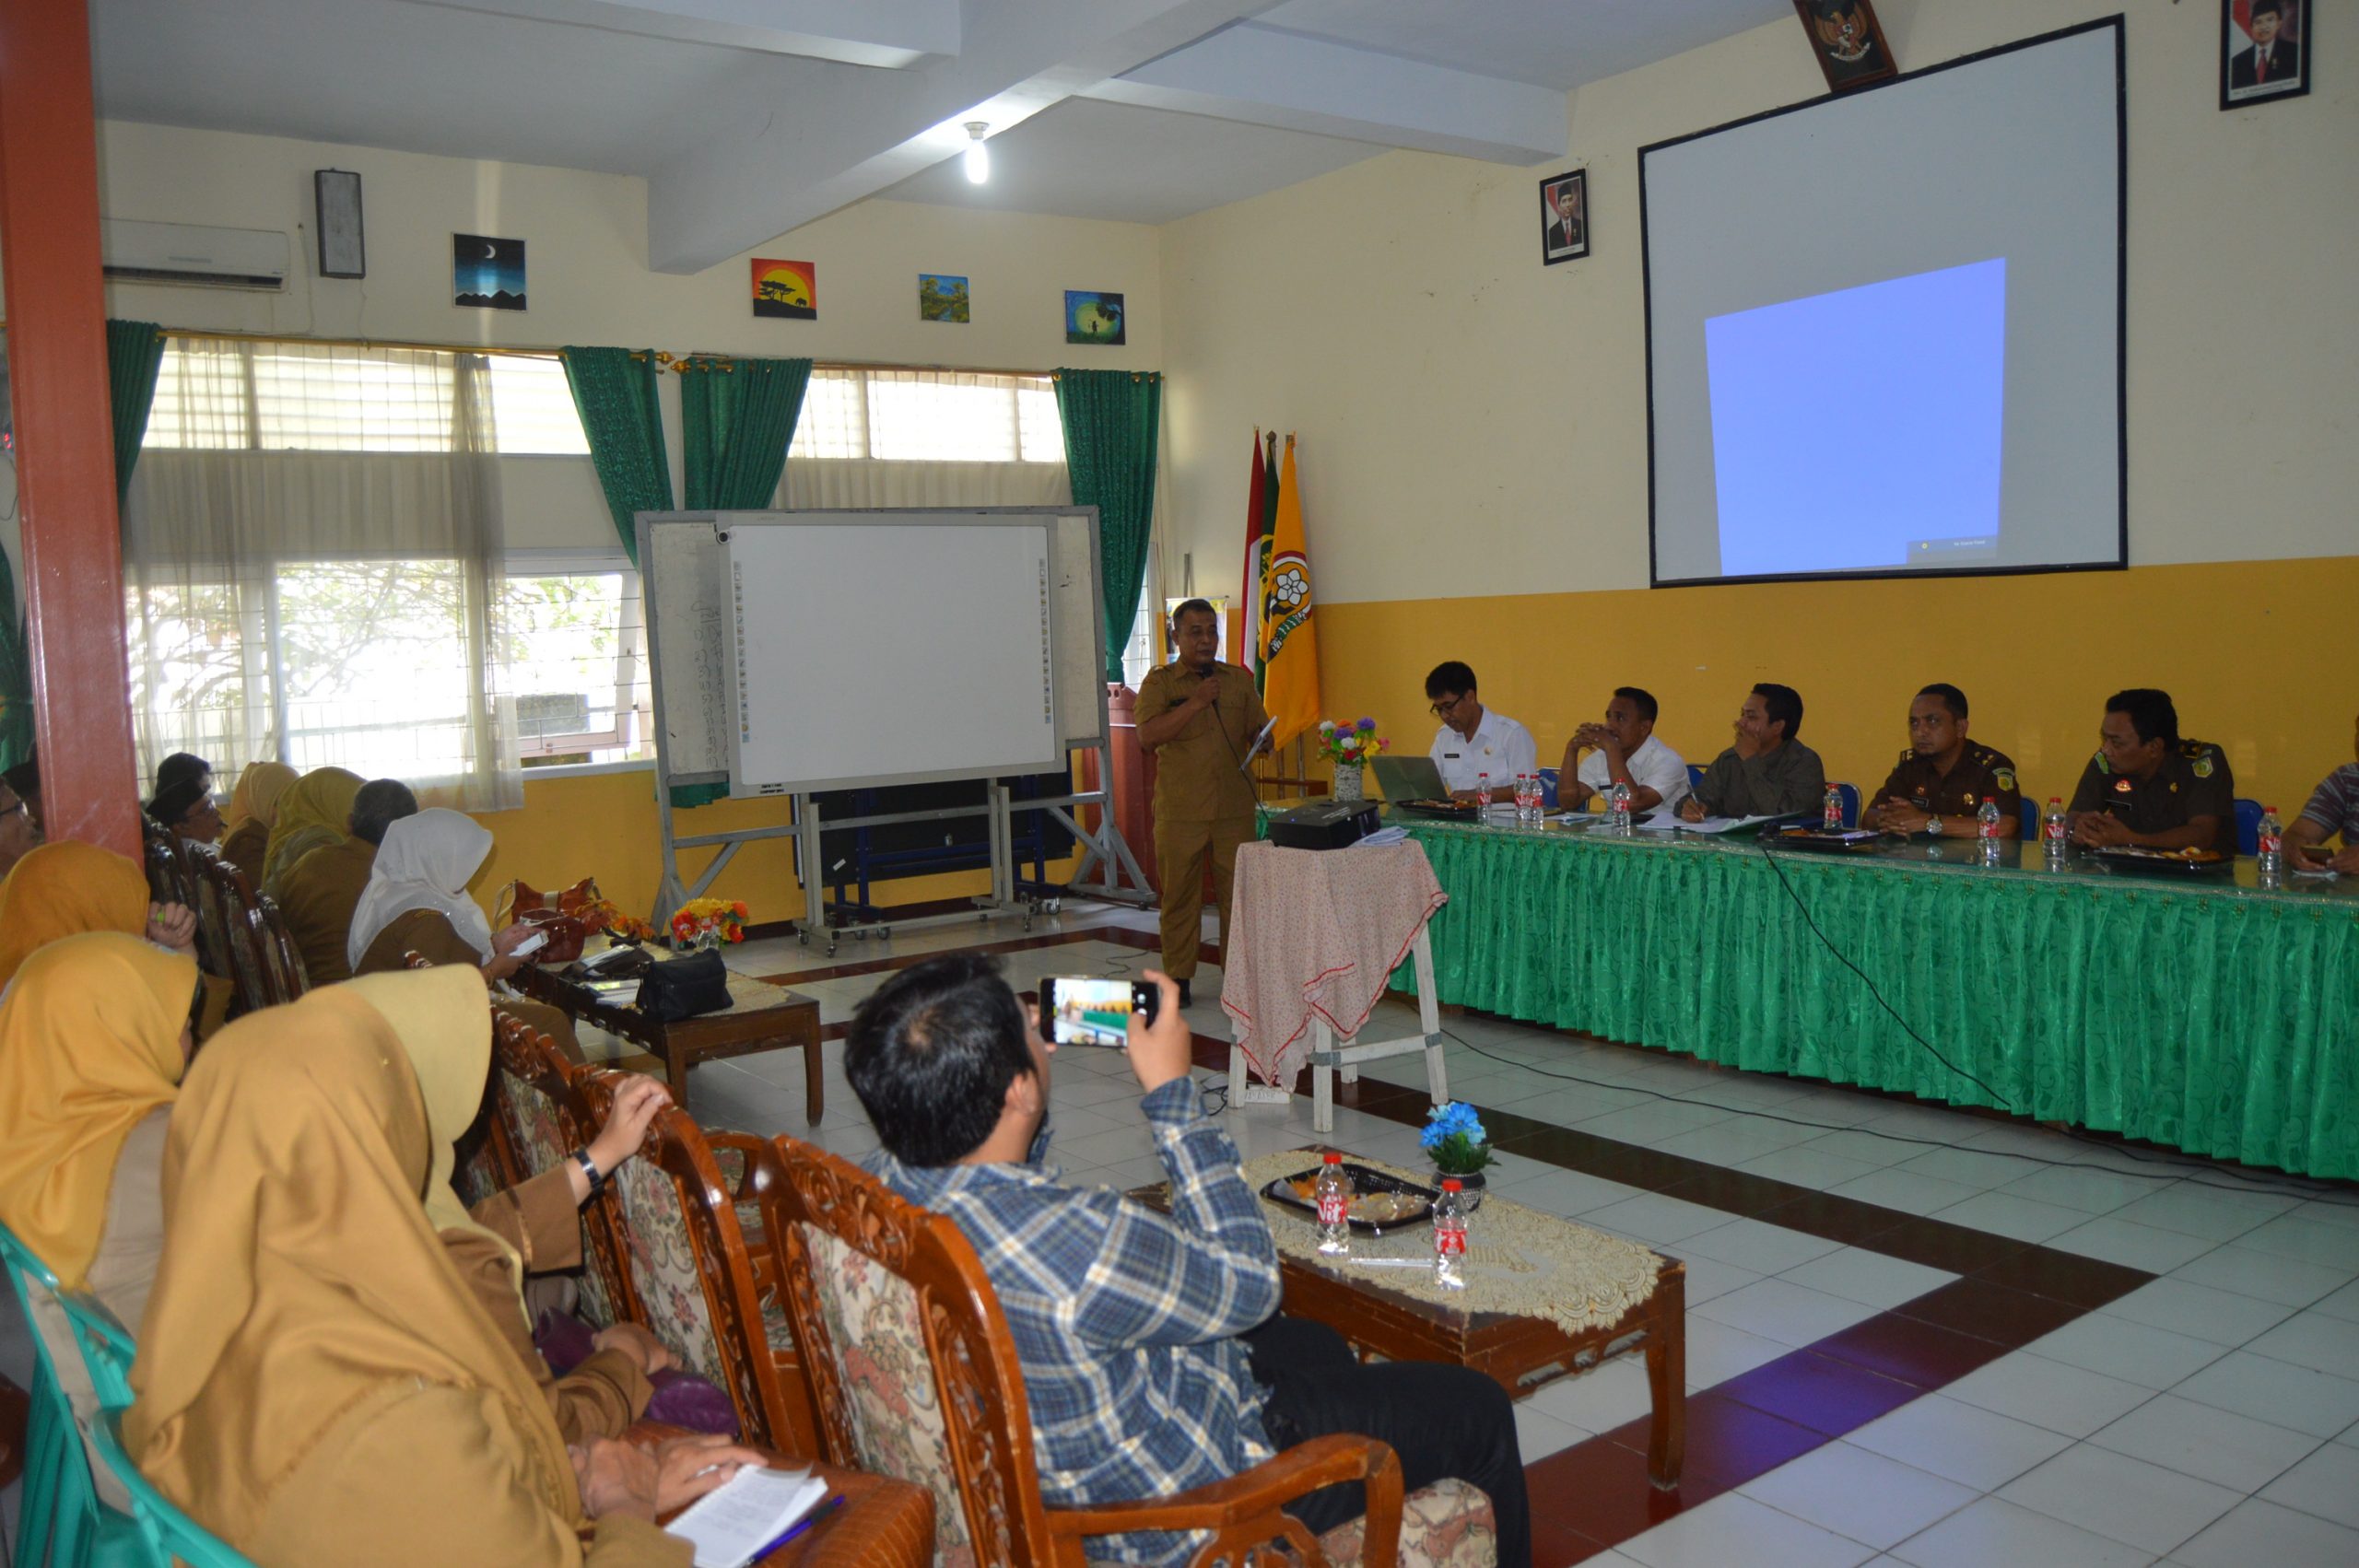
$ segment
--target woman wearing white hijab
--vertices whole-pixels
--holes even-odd
[[[493,835],[464,813],[431,807],[392,823],[377,853],[370,880],[355,909],[346,950],[356,976],[401,970],[412,952],[437,965],[464,965],[478,968],[488,982],[504,979],[522,965],[511,951],[529,934],[528,927],[516,923],[494,934],[484,913],[465,890],[493,848]],[[494,1005],[550,1036],[576,1061],[582,1059],[571,1022],[561,1011],[542,1004],[499,996]]]

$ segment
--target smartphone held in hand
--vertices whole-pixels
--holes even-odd
[[[1152,983],[1118,978],[1049,977],[1039,982],[1038,1010],[1042,1040],[1060,1046],[1095,1046],[1120,1048],[1126,1045],[1128,1023],[1134,1013],[1151,1028],[1157,1017],[1159,989]]]

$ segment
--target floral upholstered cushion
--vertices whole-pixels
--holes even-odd
[[[725,1389],[730,1384],[675,1183],[648,1158],[628,1159],[613,1175],[612,1185],[624,1217],[630,1273],[651,1329],[687,1367]]]
[[[1496,1562],[1496,1522],[1490,1500],[1482,1491],[1463,1481],[1447,1478],[1404,1497],[1399,1555],[1400,1568],[1495,1568]],[[1321,1535],[1320,1547],[1337,1568],[1362,1562],[1366,1519],[1363,1515]]]
[[[563,1163],[569,1152],[555,1103],[538,1088],[503,1065],[498,1069],[497,1106],[516,1158],[527,1178],[546,1171]],[[599,1267],[593,1249],[584,1246],[588,1265],[581,1272],[581,1315],[595,1328],[608,1327],[620,1318],[619,1305]]]
[[[933,1495],[937,1568],[973,1568],[975,1555],[952,1460],[914,1291],[905,1280],[822,1230],[806,1223],[801,1226],[809,1249],[822,1313],[847,1391],[860,1468],[927,1488]]]
[[[500,1190],[502,1185],[489,1136],[476,1139],[466,1158],[459,1164],[452,1183],[463,1203],[471,1208],[484,1201]]]

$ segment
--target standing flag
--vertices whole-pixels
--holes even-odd
[[[1265,708],[1275,721],[1273,746],[1282,746],[1317,725],[1320,716],[1313,588],[1297,475],[1293,437],[1287,438],[1273,536],[1262,581],[1262,640]]]
[[[1260,431],[1257,427],[1253,439],[1253,454],[1248,495],[1247,517],[1244,542],[1242,583],[1235,626],[1236,642],[1231,655],[1240,667],[1251,669],[1258,663],[1260,579],[1259,546],[1262,536],[1262,498],[1265,485],[1265,472]]]
[[[1266,586],[1281,486],[1276,431],[1267,434],[1268,452],[1260,468],[1262,482],[1257,489],[1258,532],[1252,562],[1250,599],[1255,607],[1253,625],[1253,665],[1257,692],[1266,690],[1266,633],[1270,623],[1266,603]]]

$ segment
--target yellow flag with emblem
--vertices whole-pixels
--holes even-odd
[[[1318,724],[1320,714],[1318,659],[1311,567],[1309,563],[1293,436],[1286,439],[1273,539],[1262,568],[1260,652],[1267,673],[1263,696],[1265,709],[1276,722],[1271,743],[1280,747]]]

